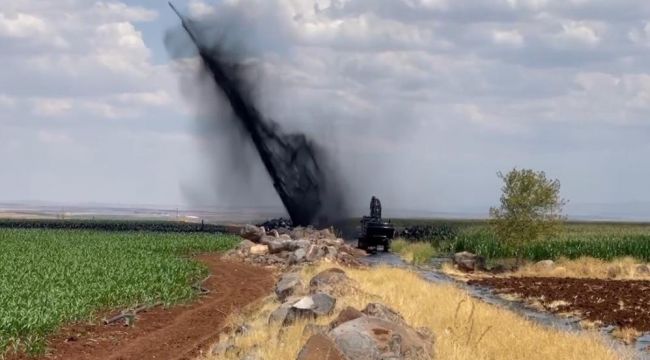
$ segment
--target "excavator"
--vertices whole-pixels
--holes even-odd
[[[381,246],[384,252],[390,251],[391,241],[395,236],[396,230],[393,224],[391,224],[390,220],[386,221],[382,220],[382,210],[380,201],[377,197],[372,196],[370,204],[370,216],[364,216],[361,220],[361,225],[358,240],[358,248],[374,254],[378,251],[378,247]]]

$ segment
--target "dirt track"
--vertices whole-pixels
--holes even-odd
[[[574,279],[570,278],[514,277],[510,278],[495,278],[472,280],[468,284],[494,288],[497,293],[517,294],[525,298],[532,298],[540,300],[547,310],[554,312],[572,312],[576,311],[584,318],[594,321],[600,321],[605,325],[615,325],[621,327],[631,327],[641,331],[650,331],[650,281],[627,280]],[[550,306],[553,302],[562,301],[567,303],[557,306]]]
[[[174,307],[169,309],[157,308],[139,314],[134,327],[125,327],[121,324],[108,326],[100,325],[75,325],[61,331],[50,343],[51,353],[42,359],[90,360],[99,359],[121,360],[134,359],[190,359],[207,350],[218,338],[218,333],[223,327],[228,314],[270,293],[274,282],[274,277],[269,271],[241,263],[222,260],[216,255],[205,255],[197,258],[208,266],[212,275],[203,285],[212,292],[191,304]]]

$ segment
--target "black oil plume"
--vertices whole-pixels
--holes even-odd
[[[189,21],[178,12],[170,2],[171,7],[179,17],[185,30],[198,51],[203,67],[213,80],[221,95],[225,97],[236,119],[252,142],[274,185],[275,189],[284,205],[294,225],[329,225],[344,216],[344,205],[337,176],[328,164],[324,151],[312,140],[302,133],[287,134],[282,131],[276,122],[262,115],[255,105],[250,90],[253,86],[246,79],[245,73],[249,67],[245,66],[242,59],[228,50],[218,42],[214,45],[209,45],[190,25]]]

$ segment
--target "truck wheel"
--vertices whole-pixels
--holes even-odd
[[[362,239],[358,239],[357,249],[358,247],[358,249],[367,250],[367,247],[365,243]]]
[[[384,245],[384,249],[383,247],[384,252],[389,252],[390,250],[390,241],[387,241]]]

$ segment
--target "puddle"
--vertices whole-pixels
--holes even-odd
[[[406,263],[398,256],[392,253],[386,253],[382,252],[362,258],[367,265],[387,265],[404,268],[410,268],[416,271],[423,278],[436,284],[453,284],[466,291],[472,296],[489,304],[505,308],[541,325],[564,331],[577,332],[583,330],[579,324],[580,319],[576,317],[561,317],[554,314],[533,309],[518,301],[507,300],[497,295],[489,288],[468,285],[449,276],[439,271],[443,263],[450,262],[449,258],[434,258],[427,267],[414,267]],[[632,348],[635,350],[635,359],[644,360],[650,360],[650,352],[643,350],[650,347],[650,333],[638,338],[634,346],[628,346],[611,336],[611,329],[603,328],[601,332],[612,347],[618,350],[628,350]]]

